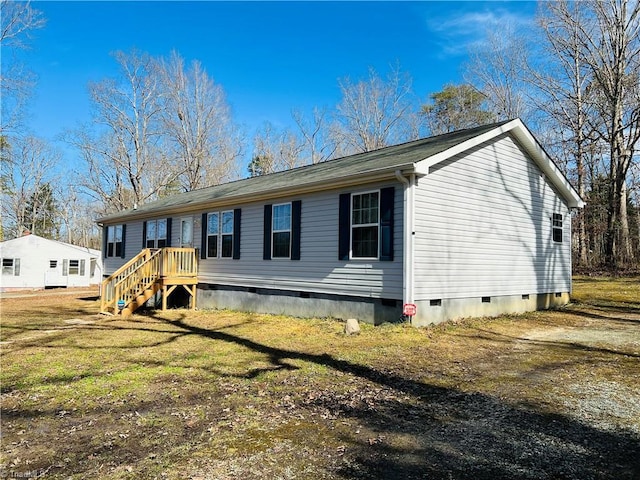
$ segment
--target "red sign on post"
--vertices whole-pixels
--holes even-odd
[[[417,311],[417,306],[414,304],[404,304],[403,309],[403,314],[406,316],[415,316]]]

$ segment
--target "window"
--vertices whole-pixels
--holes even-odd
[[[124,225],[107,226],[106,254],[106,257],[124,257]]]
[[[78,275],[79,273],[79,267],[80,261],[78,260],[69,260],[69,269],[68,274],[71,275]]]
[[[285,258],[296,261],[301,259],[301,230],[302,204],[301,200],[296,200],[291,202],[273,205],[269,204],[264,206],[264,216],[263,259],[270,260],[273,258]]]
[[[351,228],[351,254],[352,258],[378,258],[379,226],[379,191],[352,195]]]
[[[554,242],[561,243],[563,242],[563,215],[554,213],[552,219],[552,237]]]
[[[218,258],[218,248],[219,226],[219,213],[209,213],[207,220],[207,257]]]
[[[145,248],[163,248],[168,246],[168,219],[159,219],[145,222],[143,229],[145,232]]]
[[[207,257],[212,258],[233,258],[234,230],[234,211],[227,211],[219,213],[217,212],[208,214],[207,221]]]
[[[394,221],[395,187],[387,187],[379,190],[353,194],[348,193],[340,194],[339,198],[338,227],[338,258],[342,261],[347,261],[351,259],[377,259],[381,261],[394,261]]]
[[[53,269],[57,268],[57,260],[50,260],[50,268]]]
[[[234,220],[234,211],[228,211],[222,212],[221,225],[221,258],[231,258],[233,255],[233,242]]]
[[[240,209],[203,214],[203,221],[206,221],[206,235],[203,239],[203,248],[206,248],[206,255],[201,258],[228,258],[239,259]]]
[[[63,276],[77,276],[75,275],[84,276],[85,274],[85,259],[76,260],[78,259],[73,259],[67,260],[66,258],[63,262]]]
[[[20,276],[20,259],[16,258],[2,258],[2,275]]]
[[[272,258],[290,258],[291,252],[291,204],[292,203],[273,205],[272,228]]]

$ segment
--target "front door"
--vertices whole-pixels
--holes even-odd
[[[45,287],[58,287],[67,286],[68,276],[64,276],[63,273],[62,260],[45,260],[45,262],[48,262],[48,267],[45,271]]]
[[[193,217],[186,217],[181,219],[180,240],[180,247],[193,247]]]

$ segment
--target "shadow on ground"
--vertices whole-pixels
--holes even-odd
[[[568,417],[542,413],[526,407],[509,404],[500,399],[481,394],[467,393],[431,385],[325,355],[316,355],[275,348],[224,332],[200,328],[180,320],[166,320],[158,318],[191,335],[198,335],[217,342],[230,342],[268,356],[271,364],[265,371],[286,367],[289,360],[300,360],[328,367],[340,373],[357,377],[377,386],[376,397],[370,402],[361,402],[345,397],[335,397],[329,392],[314,399],[310,406],[326,409],[339,417],[347,417],[378,433],[377,438],[361,441],[355,435],[344,437],[345,443],[351,445],[353,460],[338,472],[343,478],[430,479],[469,478],[478,479],[640,479],[640,438],[629,432],[610,432],[602,431]],[[251,377],[260,373],[252,370]],[[571,344],[567,348],[579,348]]]
[[[605,431],[569,416],[546,413],[536,406],[514,403],[498,397],[437,386],[427,378],[418,379],[340,359],[328,354],[314,354],[274,347],[235,335],[224,329],[207,329],[188,323],[186,312],[182,319],[170,320],[152,312],[149,318],[155,323],[142,326],[90,325],[83,328],[133,330],[168,335],[164,342],[125,348],[140,348],[173,342],[182,337],[194,335],[212,342],[212,348],[219,342],[230,343],[264,355],[267,359],[261,367],[248,370],[241,378],[254,379],[267,372],[296,370],[294,362],[309,362],[335,371],[335,383],[355,379],[358,387],[339,394],[330,388],[300,400],[296,407],[305,411],[324,411],[336,427],[334,431],[344,445],[343,462],[335,463],[327,478],[364,479],[467,479],[488,480],[515,479],[640,480],[640,437],[629,430]],[[60,415],[60,412],[38,410],[23,406],[3,413],[3,422],[15,419],[31,421]],[[555,340],[551,346],[573,349],[583,354],[625,355],[618,352],[568,343],[560,345]],[[122,409],[96,412],[102,415],[135,415],[129,411],[135,407],[143,413],[144,405],[123,405]],[[141,449],[122,453],[132,463],[150,453]],[[50,378],[51,383],[67,383],[69,377]],[[196,438],[197,430],[184,432],[185,437]],[[309,445],[313,445],[313,431],[308,431]],[[365,437],[357,433],[360,427],[368,433]],[[177,402],[184,406],[188,399],[180,398]],[[544,340],[537,339],[535,345],[544,345]],[[527,388],[524,377],[522,389]],[[515,340],[505,337],[504,342]]]

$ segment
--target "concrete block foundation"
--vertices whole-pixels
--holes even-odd
[[[417,309],[417,314],[412,320],[412,324],[416,326],[424,326],[441,323],[445,321],[471,317],[493,317],[508,314],[516,314],[559,307],[567,304],[570,300],[569,292],[555,292],[542,294],[526,294],[505,296],[481,297],[450,299],[437,299],[416,301]]]
[[[402,301],[393,299],[380,299],[267,289],[203,284],[198,284],[197,302],[198,308],[227,309],[249,312],[285,315],[306,318],[314,317],[344,319],[354,318],[362,322],[377,325],[387,322],[399,322],[405,320],[402,316]],[[528,294],[505,296],[421,300],[414,302],[417,306],[417,314],[411,319],[412,325],[420,327],[468,317],[491,317],[506,314],[515,314],[558,307],[567,304],[570,300],[568,291],[540,294]]]
[[[198,308],[206,308],[229,309],[248,312],[289,315],[290,316],[306,318],[333,318],[346,320],[350,318],[354,318],[360,321],[376,325],[386,322],[398,322],[402,320],[402,302],[394,299],[378,299],[281,290],[198,284],[197,302]]]

